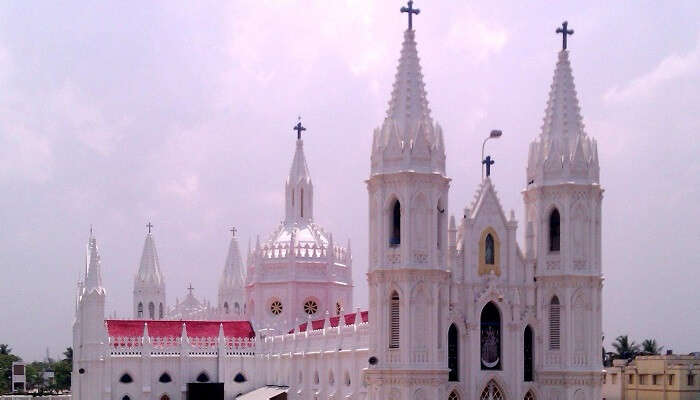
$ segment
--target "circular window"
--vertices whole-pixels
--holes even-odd
[[[316,313],[318,311],[318,307],[317,303],[313,300],[307,300],[304,304],[304,312],[308,314],[308,315],[312,315]]]
[[[272,302],[270,306],[270,311],[275,315],[279,315],[281,314],[283,310],[283,306],[281,302],[278,300],[276,300]]]

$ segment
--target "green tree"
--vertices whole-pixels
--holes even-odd
[[[0,345],[3,346],[0,350],[4,349],[5,354],[0,354],[0,393],[6,393],[10,391],[11,383],[11,367],[13,362],[19,361],[19,357],[18,357],[11,353],[11,349],[5,345]]]
[[[10,355],[12,350],[9,346],[8,344],[0,344],[0,355]]]
[[[642,341],[641,348],[641,353],[647,355],[659,355],[662,351],[664,347],[662,346],[658,346],[656,339],[652,338],[653,339],[646,339]]]
[[[640,350],[640,346],[633,341],[630,341],[628,335],[619,335],[616,339],[612,344],[616,352],[615,358],[626,359],[630,359],[634,357],[639,354]]]

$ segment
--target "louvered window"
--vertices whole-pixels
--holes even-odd
[[[391,297],[390,310],[390,339],[389,348],[399,348],[400,340],[400,303],[398,294],[395,292],[393,292]]]
[[[560,350],[560,305],[558,297],[554,296],[550,302],[549,321],[549,346],[550,350]]]

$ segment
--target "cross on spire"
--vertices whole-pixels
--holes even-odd
[[[488,177],[490,176],[490,172],[491,166],[495,164],[495,162],[491,157],[489,154],[482,162],[486,167],[486,176]]]
[[[410,0],[408,2],[408,7],[403,7],[400,9],[401,13],[408,13],[408,29],[412,31],[412,18],[413,14],[417,15],[420,13],[420,9],[414,9],[413,6],[413,2],[414,1]]]
[[[150,221],[146,224],[147,230],[148,228],[148,233],[150,234],[152,229],[154,226]]]
[[[186,289],[188,290],[190,295],[192,295],[192,293],[194,289],[191,283],[190,283],[188,288]]]
[[[573,35],[575,30],[571,29],[567,29],[568,25],[568,21],[564,21],[561,28],[557,28],[556,31],[557,34],[562,34],[563,36],[563,49],[561,50],[566,50],[567,48],[567,35]]]
[[[232,232],[232,236],[235,237],[237,232],[237,228],[235,227],[233,227],[228,231]]]
[[[301,133],[307,129],[302,125],[301,121],[301,117],[299,115],[298,119],[298,123],[294,126],[293,130],[297,131],[297,139],[300,140],[301,140]]]

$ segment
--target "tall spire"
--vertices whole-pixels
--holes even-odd
[[[564,182],[598,182],[599,177],[596,142],[585,133],[583,120],[575,86],[568,50],[561,50],[558,54],[558,59],[546,106],[541,132],[538,139],[531,144],[527,173],[527,181],[528,185],[554,184]]]
[[[306,130],[299,121],[294,128],[297,132],[296,148],[286,185],[286,214],[285,223],[292,223],[313,220],[313,186],[306,159],[304,154],[303,141],[301,138],[301,132]]]
[[[95,289],[102,289],[102,282],[100,258],[95,236],[94,235],[91,226],[86,255],[86,269],[85,290],[88,292]]]
[[[163,282],[163,278],[155,245],[152,232],[149,231],[146,235],[138,272],[136,276],[136,280],[138,284],[160,286]]]
[[[242,258],[240,252],[238,243],[238,239],[235,235],[231,238],[225,265],[220,284],[220,291],[231,288],[243,288],[245,280],[243,270]]]
[[[445,175],[445,153],[441,127],[433,122],[431,115],[417,49],[414,30],[408,28],[404,33],[404,39],[396,75],[385,119],[381,127],[375,130],[372,155],[372,173],[393,172],[404,170],[412,170],[422,172],[438,172]]]

